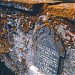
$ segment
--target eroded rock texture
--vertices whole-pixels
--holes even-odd
[[[73,3],[63,3],[59,4],[59,0],[57,4],[57,2],[53,2],[53,0],[50,2],[52,3],[39,3],[37,4],[33,2],[30,4],[29,4],[25,2],[21,3],[16,0],[15,1],[17,2],[11,2],[4,1],[0,3],[0,57],[1,61],[5,62],[5,65],[10,69],[15,72],[16,75],[39,75],[37,74],[42,75],[74,75],[75,73],[75,52],[75,4]],[[31,68],[32,65],[36,66],[39,70],[38,72],[34,74],[35,71]]]

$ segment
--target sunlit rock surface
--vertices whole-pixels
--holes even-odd
[[[75,73],[75,52],[75,9],[75,5],[73,2],[72,4],[70,3],[65,4],[65,3],[55,5],[52,3],[54,5],[46,4],[36,4],[32,3],[32,5],[28,4],[23,4],[22,6],[22,3],[1,2],[0,5],[0,58],[2,62],[5,62],[5,65],[14,72],[15,72],[16,75],[64,75],[74,75]],[[54,0],[50,1],[52,2]],[[39,6],[39,10],[38,8]]]

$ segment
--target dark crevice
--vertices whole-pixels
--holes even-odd
[[[4,5],[0,5],[0,8],[6,9],[7,8],[13,11],[13,10],[25,13],[26,14],[28,14],[32,16],[36,16],[36,15],[41,13],[41,8],[43,4],[35,4],[37,5],[33,5],[32,10],[31,12],[29,9],[29,11],[17,8],[16,9],[13,5],[9,7],[9,6]]]
[[[0,75],[15,75],[15,73],[14,73],[4,65],[6,64],[2,62],[0,62]]]

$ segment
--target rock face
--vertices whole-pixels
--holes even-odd
[[[31,4],[44,3],[49,3],[58,2],[62,2],[64,0],[3,0],[6,1],[11,2],[11,1],[15,2],[19,2]]]
[[[43,72],[47,75],[49,75],[52,74],[50,75],[55,74],[56,75],[57,73],[59,60],[60,54],[59,53],[59,49],[56,47],[55,48],[54,45],[56,46],[56,45],[54,42],[53,36],[54,32],[52,31],[47,27],[43,27],[39,30],[38,31],[34,36],[35,37],[34,40],[34,45],[32,46],[34,46],[33,50],[35,50],[34,55],[34,61],[33,62],[36,67],[38,67],[39,70]]]
[[[0,3],[0,57],[1,61],[4,61],[6,66],[16,73],[16,75],[26,75],[26,74],[30,75],[30,71],[32,70],[37,73],[34,74],[40,74],[51,75],[49,74],[60,75],[74,75],[75,73],[75,59],[74,61],[75,56],[74,51],[75,53],[75,4],[73,3],[62,3],[60,4],[56,3],[52,3],[53,1],[55,2],[55,0],[50,0],[51,5],[44,1],[44,0],[39,3],[39,2],[32,1],[30,5],[26,0],[22,0],[23,3],[20,2],[20,0],[14,0],[14,2],[10,1],[11,2],[4,1]],[[38,68],[36,69],[40,71],[39,72],[34,70],[34,66],[35,66]],[[62,61],[60,60],[63,59]],[[38,8],[39,6],[39,10]],[[35,65],[33,66],[31,65]],[[33,72],[32,73],[33,75]]]

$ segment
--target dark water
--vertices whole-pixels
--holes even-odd
[[[0,62],[0,75],[15,75],[12,71],[5,66],[4,63]]]

